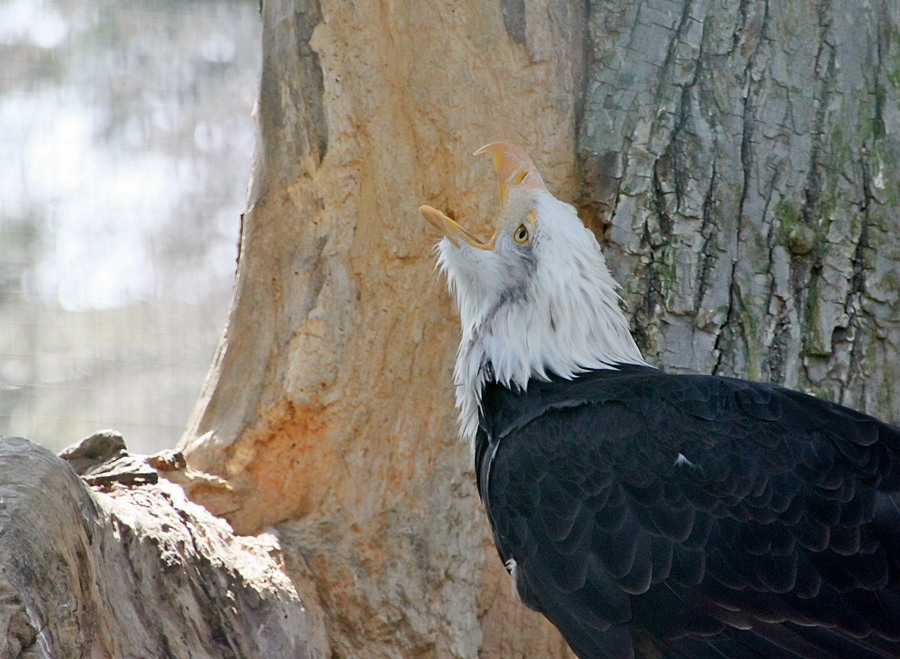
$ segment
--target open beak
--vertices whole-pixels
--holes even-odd
[[[497,142],[488,144],[478,149],[474,154],[488,153],[492,154],[494,169],[498,180],[501,205],[501,212],[506,203],[510,190],[517,187],[532,189],[544,189],[544,183],[536,167],[526,153],[519,147],[511,143]],[[424,204],[419,209],[427,221],[458,247],[464,241],[474,248],[485,250],[493,250],[497,234],[487,243],[482,242],[440,211]]]
[[[493,250],[495,240],[493,239],[488,243],[484,243],[461,227],[460,225],[440,211],[428,205],[419,206],[419,210],[428,222],[436,228],[456,246],[460,246],[460,241],[464,241],[475,248],[485,250]]]

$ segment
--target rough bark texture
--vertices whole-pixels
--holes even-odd
[[[102,490],[88,488],[67,462],[24,438],[0,438],[0,600],[0,657],[91,657],[321,657],[324,641],[317,646],[310,619],[290,580],[285,576],[276,539],[268,533],[248,538],[236,537],[226,523],[185,498],[182,488],[149,475],[157,471],[116,448],[108,457],[132,462],[131,469],[103,470]],[[106,459],[95,455],[75,458],[84,467]],[[93,437],[93,448],[106,443],[110,435]],[[124,487],[122,481],[143,484]]]
[[[277,526],[290,575],[313,613],[314,630],[333,656],[561,656],[566,650],[553,630],[518,604],[492,548],[475,490],[470,453],[457,440],[450,379],[458,324],[443,286],[432,274],[431,235],[414,210],[423,201],[448,210],[481,235],[488,235],[496,196],[488,161],[471,161],[467,154],[485,142],[504,138],[524,145],[559,198],[574,199],[602,239],[648,360],[671,370],[741,374],[817,392],[891,419],[900,420],[897,355],[900,338],[897,275],[900,244],[889,240],[897,224],[900,56],[897,3],[883,0],[852,7],[833,2],[770,3],[759,0],[608,2],[359,2],[268,0],[263,3],[264,51],[257,152],[230,319],[202,395],[182,442],[189,465],[182,478],[192,497],[230,520],[240,534]]]
[[[900,4],[885,0],[853,6],[826,0],[808,4],[747,1],[718,3],[706,1],[594,4],[590,16],[591,52],[583,118],[578,137],[579,204],[606,236],[607,252],[625,292],[635,331],[648,358],[670,369],[736,375],[788,384],[900,422],[900,334],[897,277],[900,243],[895,241],[900,174],[894,164],[900,154]]]

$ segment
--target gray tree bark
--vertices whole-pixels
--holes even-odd
[[[900,422],[900,335],[897,274],[900,245],[897,239],[900,172],[893,166],[900,154],[900,4],[886,0],[858,5],[821,0],[815,3],[705,2],[593,3],[590,21],[591,58],[577,148],[580,206],[606,239],[607,253],[625,294],[638,340],[649,359],[673,371],[730,374],[782,383]]]

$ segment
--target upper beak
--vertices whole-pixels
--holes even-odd
[[[537,169],[527,154],[519,147],[513,144],[504,142],[496,142],[485,145],[475,151],[473,155],[478,155],[486,152],[491,154],[495,171],[498,181],[501,207],[505,205],[510,189],[518,187],[533,189],[545,188],[544,183]]]
[[[488,144],[475,151],[474,156],[486,152],[492,154],[494,169],[498,179],[501,207],[505,206],[510,190],[516,187],[522,187],[530,189],[541,189],[545,187],[539,172],[527,154],[519,147],[510,143],[498,142]],[[478,249],[491,250],[495,245],[496,233],[489,243],[482,242],[440,211],[424,204],[419,209],[425,218],[455,245],[459,246],[461,240]]]
[[[464,229],[460,225],[440,211],[428,205],[423,205],[418,208],[427,221],[435,227],[455,245],[459,247],[461,239],[473,247],[484,250],[491,250],[494,246],[494,238],[488,243],[482,242]]]

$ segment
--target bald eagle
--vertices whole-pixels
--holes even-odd
[[[551,196],[530,158],[515,145],[495,142],[477,151],[491,153],[500,186],[501,210],[496,234],[484,243],[440,211],[423,205],[422,215],[444,235],[437,247],[438,262],[458,303],[462,331],[454,375],[462,436],[474,446],[478,488],[498,551],[524,604],[547,616],[579,657],[900,657],[900,429],[849,408],[777,386],[724,377],[666,374],[646,364],[632,337],[600,247],[571,206]]]

